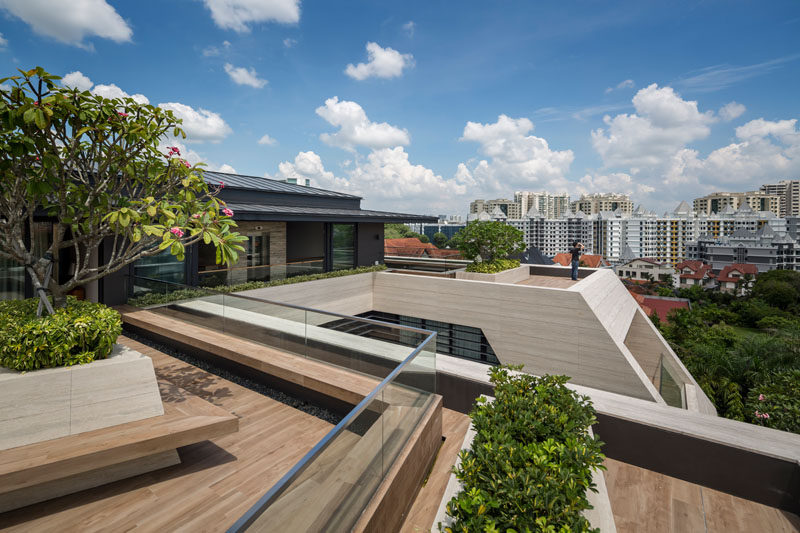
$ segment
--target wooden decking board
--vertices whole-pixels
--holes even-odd
[[[175,531],[224,531],[331,429],[331,424],[203,371],[125,337],[119,341],[151,357],[159,380],[169,376],[174,384],[240,417],[239,432],[180,448],[182,464],[6,513],[0,515],[0,531]],[[293,427],[302,428],[293,432],[277,434],[275,428]],[[181,410],[181,402],[174,398],[164,403]]]
[[[780,533],[792,533],[800,531],[800,517],[784,511],[631,465],[607,458],[604,464],[607,468],[605,478],[618,533],[638,532],[659,533],[679,533],[690,532],[727,533],[760,531]]]
[[[442,424],[444,440],[425,484],[420,490],[407,516],[401,529],[402,532],[416,533],[424,531],[428,532],[437,525],[432,523],[436,516],[442,496],[449,480],[452,469],[471,421],[467,415],[448,409],[443,409]]]

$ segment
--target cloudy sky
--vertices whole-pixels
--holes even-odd
[[[466,213],[470,199],[508,197],[516,190],[629,193],[646,207],[661,210],[714,190],[751,190],[763,183],[800,175],[800,3],[793,1],[626,2],[426,1],[176,0],[0,0],[0,77],[37,65],[64,77],[63,83],[108,96],[128,95],[172,110],[183,119],[188,138],[180,144],[193,161],[205,161],[212,169],[278,178],[308,176],[314,185],[362,195],[368,208],[427,213]]]

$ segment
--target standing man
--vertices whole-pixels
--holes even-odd
[[[572,280],[578,280],[578,271],[580,260],[580,254],[582,253],[583,247],[582,243],[576,241],[572,241],[572,247],[569,251],[572,257],[571,262],[571,276]]]

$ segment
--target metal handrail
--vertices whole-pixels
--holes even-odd
[[[337,318],[357,321],[395,329],[400,329],[417,333],[431,334],[436,332],[429,330],[373,319],[370,319],[328,311],[277,301],[236,293],[224,292],[209,288],[186,285],[180,283],[133,275],[127,277],[178,286],[193,290],[201,290],[212,294],[230,296],[242,299],[270,304],[302,311],[307,311],[332,316]],[[168,303],[160,305],[170,305]]]
[[[432,333],[405,359],[374,389],[329,432],[265,494],[228,529],[227,533],[236,533],[244,531],[256,520],[261,516],[268,506],[284,492],[292,481],[302,474],[318,455],[322,453],[343,430],[370,405],[375,398],[403,369],[407,365],[416,358],[423,348],[436,336]]]

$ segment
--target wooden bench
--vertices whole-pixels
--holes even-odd
[[[6,511],[180,463],[176,449],[238,431],[239,418],[166,381],[158,380],[164,408],[164,415],[0,451],[0,512]]]

